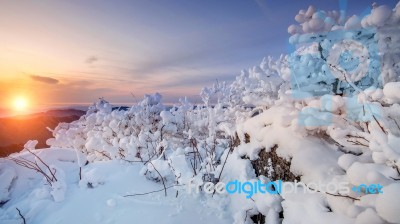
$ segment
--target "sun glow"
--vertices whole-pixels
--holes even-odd
[[[18,97],[14,99],[13,104],[13,109],[17,111],[24,111],[28,106],[28,102],[26,98],[22,97]]]

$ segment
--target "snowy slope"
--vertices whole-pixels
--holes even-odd
[[[0,161],[1,182],[0,187],[0,220],[5,223],[21,223],[23,217],[30,223],[204,223],[358,223],[400,223],[400,124],[400,41],[400,3],[393,9],[374,4],[370,14],[362,18],[342,16],[339,11],[319,11],[312,7],[300,11],[295,19],[300,24],[289,27],[290,42],[298,47],[295,51],[278,59],[267,58],[259,65],[242,72],[232,84],[217,83],[213,86],[203,88],[200,94],[205,104],[193,105],[184,98],[174,107],[167,109],[160,94],[146,95],[143,100],[126,111],[112,110],[112,105],[103,99],[93,104],[79,120],[69,123],[61,123],[53,132],[53,137],[47,141],[51,149],[35,150],[36,141],[27,142],[23,151]],[[256,192],[248,186],[240,193],[214,193],[209,187],[222,183],[276,184],[281,183],[284,187],[277,194]],[[274,191],[278,185],[267,189]],[[198,186],[198,193],[192,186]]]

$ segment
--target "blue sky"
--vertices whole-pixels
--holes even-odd
[[[339,10],[338,0],[281,1],[259,0],[226,1],[206,0],[199,1],[179,0],[126,1],[122,0],[75,0],[61,1],[50,0],[34,1],[17,0],[0,2],[0,54],[0,87],[15,84],[13,88],[0,90],[0,95],[10,96],[18,92],[33,96],[36,105],[82,104],[91,102],[102,96],[116,103],[125,103],[132,102],[131,92],[139,98],[145,93],[159,92],[164,95],[165,102],[175,102],[178,97],[188,96],[194,99],[202,87],[213,83],[216,79],[230,81],[243,69],[259,64],[263,57],[270,55],[277,57],[286,53],[288,36],[287,27],[295,22],[294,17],[300,9],[306,9],[310,4],[325,10]],[[349,0],[347,4],[348,15],[362,14],[373,2]],[[393,7],[397,2],[393,0],[375,1]]]

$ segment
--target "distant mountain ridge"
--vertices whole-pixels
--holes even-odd
[[[79,117],[85,114],[86,112],[82,110],[74,109],[52,109],[54,110],[49,110],[45,112],[41,112],[32,114],[24,115],[13,116],[13,118],[25,119],[30,118],[38,117],[43,116],[62,117],[75,116],[79,116]]]
[[[78,119],[87,112],[75,109],[56,109],[34,114],[0,118],[0,157],[3,157],[15,152],[22,150],[24,144],[29,140],[38,140],[39,142],[38,147],[47,147],[46,142],[47,139],[52,137],[52,133],[46,127],[53,129],[61,122],[71,122]]]

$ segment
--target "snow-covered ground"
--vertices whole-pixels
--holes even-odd
[[[193,105],[184,98],[174,107],[166,109],[160,94],[146,95],[143,100],[126,111],[112,110],[112,105],[103,99],[97,102],[78,120],[68,124],[62,123],[53,132],[54,137],[48,140],[49,149],[35,150],[36,141],[27,142],[24,150],[0,161],[0,223],[28,223],[255,223],[400,223],[400,70],[400,2],[394,9],[374,4],[371,13],[361,18],[356,16],[346,17],[338,11],[321,11],[311,7],[298,13],[295,18],[299,24],[289,27],[290,43],[297,48],[288,55],[282,55],[279,59],[265,58],[260,65],[243,71],[233,83],[217,83],[213,86],[203,88],[200,94],[205,104]],[[209,187],[221,183],[277,183],[281,180],[285,187],[276,194],[256,192],[249,185],[240,193],[208,193]],[[287,189],[297,186],[298,192]],[[199,192],[190,186],[198,186]]]
[[[63,187],[55,191],[43,182],[41,176],[27,169],[8,162],[1,164],[2,190],[7,190],[2,186],[18,175],[18,180],[14,183],[9,202],[12,206],[0,209],[1,223],[22,223],[18,214],[17,207],[25,217],[28,223],[52,224],[59,223],[200,223],[232,223],[232,218],[216,206],[212,207],[206,205],[206,200],[188,195],[182,190],[176,198],[176,190],[172,188],[168,189],[166,198],[163,191],[142,195],[124,197],[128,195],[137,194],[160,190],[160,184],[144,179],[139,173],[142,165],[113,160],[94,163],[88,165],[82,170],[83,180],[79,181],[79,168],[74,150],[59,149],[55,148],[35,151],[44,161],[51,161],[52,165],[63,171]],[[34,158],[28,153],[24,153],[19,156]],[[55,202],[56,194],[63,202]],[[2,192],[2,196],[6,196],[6,192]]]

